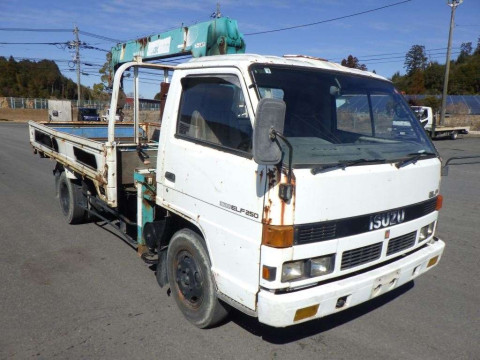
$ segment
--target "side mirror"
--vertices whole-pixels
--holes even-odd
[[[262,98],[258,104],[256,112],[256,117],[253,132],[253,155],[255,163],[262,165],[274,165],[280,163],[282,156],[282,152],[280,147],[271,135],[271,130],[273,129],[279,133],[283,133],[286,109],[286,105],[284,101],[278,99]]]

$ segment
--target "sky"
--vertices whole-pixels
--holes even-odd
[[[451,9],[445,0],[246,0],[239,1],[229,0],[95,0],[70,1],[34,0],[0,0],[0,56],[7,57],[13,56],[16,60],[29,59],[37,61],[43,59],[55,60],[64,75],[76,81],[72,50],[62,45],[74,40],[73,28],[77,26],[80,31],[80,40],[95,49],[81,49],[82,85],[91,87],[100,81],[98,70],[105,61],[106,51],[115,45],[115,40],[125,41],[208,20],[219,2],[222,15],[237,20],[246,42],[247,52],[266,55],[303,54],[340,62],[350,54],[358,58],[368,69],[388,78],[397,72],[405,73],[404,63],[405,55],[413,45],[424,45],[430,60],[445,64]],[[480,36],[480,0],[465,0],[456,10],[452,49],[452,59],[457,57],[461,43],[471,42],[474,49]],[[281,31],[254,34],[261,32],[314,23],[318,24]],[[146,97],[153,97],[155,90],[147,90]],[[15,44],[11,43],[61,43],[57,44]],[[51,29],[46,33],[37,29]],[[37,31],[18,31],[14,29],[33,30]],[[146,81],[146,86],[154,87]]]

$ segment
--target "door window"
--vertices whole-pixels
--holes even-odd
[[[204,77],[187,77],[182,80],[183,89],[177,125],[177,135],[182,138],[195,141],[207,145],[251,153],[252,141],[252,128],[244,96],[237,77],[229,75],[219,75]]]

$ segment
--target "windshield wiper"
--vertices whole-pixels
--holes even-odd
[[[338,169],[346,170],[345,169],[345,168],[350,166],[368,163],[384,163],[387,161],[384,159],[359,159],[355,160],[341,160],[337,163],[333,164],[329,164],[314,168],[311,169],[311,173],[314,175],[324,172],[331,171]]]
[[[422,157],[433,156],[437,157],[437,154],[432,152],[419,152],[415,153],[412,153],[408,154],[408,158],[402,160],[395,164],[395,166],[399,169],[405,166],[410,164],[414,164]]]

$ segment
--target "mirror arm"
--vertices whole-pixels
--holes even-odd
[[[441,171],[441,175],[444,176],[448,176],[448,170],[449,165],[466,165],[474,163],[477,163],[475,162],[466,162],[450,164],[450,162],[454,161],[455,160],[474,159],[476,159],[480,158],[480,155],[476,155],[474,156],[467,156],[451,157],[447,160],[445,164],[442,168]]]
[[[269,135],[271,140],[276,142],[279,147],[280,147],[277,137],[281,139],[287,146],[289,150],[288,166],[287,173],[287,184],[280,184],[279,189],[279,196],[282,200],[287,201],[291,199],[293,195],[292,174],[293,150],[291,144],[283,135],[278,132],[272,127]]]
[[[270,133],[270,137],[273,142],[278,136],[287,146],[289,150],[288,169],[287,180],[288,184],[291,184],[292,163],[293,161],[292,159],[293,149],[290,143],[282,134],[278,133],[275,129],[271,128]]]

